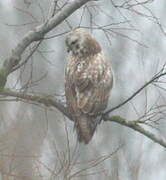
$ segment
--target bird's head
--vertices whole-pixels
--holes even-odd
[[[72,53],[72,55],[82,57],[93,55],[100,52],[101,50],[99,43],[87,32],[80,28],[78,29],[76,29],[70,32],[66,38],[66,41],[67,51]]]

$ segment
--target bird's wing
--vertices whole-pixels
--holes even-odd
[[[96,69],[95,71],[89,71],[93,74],[91,74],[85,78],[79,79],[77,84],[76,85],[76,89],[77,105],[80,110],[84,113],[91,115],[97,115],[101,113],[106,107],[108,102],[109,94],[110,96],[110,91],[112,87],[113,81],[112,74],[109,68],[105,66],[102,73]]]

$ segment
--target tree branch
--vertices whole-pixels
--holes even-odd
[[[66,116],[70,119],[71,119],[72,121],[71,116],[67,109],[60,101],[60,100],[54,98],[54,96],[42,94],[43,95],[38,95],[30,94],[22,92],[18,92],[12,91],[8,89],[2,89],[4,90],[0,90],[0,95],[5,96],[9,96],[18,98],[17,101],[24,100],[28,101],[27,102],[27,103],[34,102],[38,104],[42,104],[48,107],[51,106],[56,108]]]
[[[108,114],[113,111],[119,108],[127,103],[137,95],[145,88],[154,82],[155,82],[160,78],[164,76],[166,76],[166,72],[164,71],[165,67],[165,63],[163,67],[157,74],[156,74],[147,82],[143,85],[135,92],[128,98],[127,99],[116,106],[106,111],[104,114]]]
[[[18,101],[25,100],[28,102],[33,102],[47,106],[51,106],[56,108],[71,120],[73,121],[70,114],[65,106],[60,101],[56,99],[52,96],[46,95],[39,95],[29,94],[22,92],[16,92],[6,89],[4,89],[0,91],[0,95],[7,96],[15,97],[18,98]],[[146,130],[141,126],[140,126],[138,121],[129,121],[122,117],[118,116],[110,116],[106,113],[102,115],[104,121],[112,121],[122,125],[130,128],[142,134],[150,139],[156,143],[157,143],[166,148],[166,140],[165,140]]]
[[[51,106],[56,108],[65,115],[71,120],[72,120],[71,115],[68,111],[66,107],[58,100],[53,97],[54,96],[42,95],[26,94],[23,92],[15,92],[10,90],[4,89],[4,87],[6,83],[8,75],[16,69],[18,68],[14,68],[18,66],[21,60],[21,57],[23,53],[30,44],[35,41],[39,41],[43,39],[46,33],[50,31],[62,22],[68,17],[75,11],[85,4],[91,0],[74,0],[69,3],[65,6],[64,6],[62,10],[56,13],[53,17],[49,19],[44,23],[39,26],[38,26],[33,30],[29,31],[17,45],[12,51],[10,56],[5,60],[1,68],[0,69],[0,95],[3,96],[9,96],[18,98],[18,101],[25,100],[28,102],[33,102],[47,106]],[[134,97],[143,89],[150,84],[156,80],[160,77],[166,74],[166,73],[161,74],[163,75],[159,74],[158,77],[154,77],[148,82],[139,89],[130,97],[127,100],[115,107],[106,112],[103,116],[104,121],[112,121],[128,127],[134,130],[135,130],[151,139],[153,141],[157,143],[166,148],[166,141],[158,137],[154,134],[146,130],[141,126],[140,126],[138,121],[128,121],[125,119],[119,116],[109,116],[109,113],[114,110],[120,107],[126,103]]]
[[[164,147],[165,149],[166,147],[166,140],[162,139],[163,138],[158,137],[154,134],[150,132],[149,131],[144,129],[143,127],[139,125],[139,122],[132,120],[134,121],[129,121],[124,118],[123,118],[119,116],[111,116],[111,117],[108,115],[104,115],[103,117],[104,121],[112,121],[125,126],[130,128],[142,134],[150,139],[156,143],[157,143]]]
[[[91,0],[76,0],[68,3],[61,11],[57,12],[57,14],[48,20],[44,23],[38,26],[33,30],[29,31],[23,38],[16,46],[12,51],[10,56],[4,62],[1,68],[0,69],[0,86],[1,90],[5,85],[7,80],[7,76],[12,72],[14,67],[19,64],[19,63],[21,60],[21,56],[25,50],[32,42],[42,40],[45,34],[52,30],[54,28],[62,22],[68,17],[75,11],[85,4]]]

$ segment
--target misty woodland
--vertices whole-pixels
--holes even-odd
[[[165,19],[166,5],[165,0],[56,0],[1,0],[0,5],[0,52],[1,56],[0,65],[0,174],[0,180],[97,180],[101,179],[106,180],[166,180],[166,174],[166,63],[166,23]]]

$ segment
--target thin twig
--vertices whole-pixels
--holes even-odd
[[[157,75],[156,75],[153,77],[146,83],[135,92],[128,98],[124,101],[118,105],[106,111],[104,114],[105,115],[119,108],[127,103],[137,95],[146,87],[151,84],[155,81],[161,77],[166,75],[166,72],[162,73],[161,73]]]

